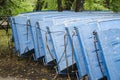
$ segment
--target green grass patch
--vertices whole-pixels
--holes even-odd
[[[3,46],[7,47],[8,45],[9,40],[10,40],[11,35],[12,33],[10,28],[8,31],[8,33],[6,33],[6,31],[2,29],[0,29],[0,48],[4,47]]]

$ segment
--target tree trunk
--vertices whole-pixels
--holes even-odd
[[[75,0],[65,0],[65,10],[71,10],[71,7],[74,1]]]
[[[62,0],[57,0],[58,6],[58,11],[62,12],[61,11],[63,10],[62,5]]]
[[[34,10],[37,11],[41,11],[44,3],[45,2],[41,0],[37,0],[37,2]]]
[[[76,3],[75,12],[78,12],[84,10],[84,0],[76,0]]]
[[[105,4],[108,9],[110,9],[110,0],[105,0]]]

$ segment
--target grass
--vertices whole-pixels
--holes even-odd
[[[10,39],[11,35],[11,29],[8,30],[8,33],[6,33],[6,31],[2,29],[0,31],[0,47],[4,47],[2,46],[7,47],[8,47],[8,43]]]

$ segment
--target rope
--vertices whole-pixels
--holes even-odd
[[[28,40],[28,33],[29,29],[28,26],[30,26],[28,21],[27,20],[26,24],[27,36],[27,42]]]
[[[61,61],[65,53],[65,50],[64,50],[61,57],[60,58],[57,64],[59,64]],[[64,36],[65,38],[65,35]]]
[[[74,48],[73,37],[75,36],[75,32],[73,32],[72,37],[72,72],[74,72]]]
[[[26,25],[25,24],[27,32],[27,36],[26,39],[27,37],[27,42],[29,42],[28,41],[29,35],[28,37],[29,33],[28,35],[29,28],[27,27],[31,26],[29,24],[29,20],[27,20]],[[24,54],[26,51],[30,51],[29,50],[28,44],[27,44],[26,49],[25,47]]]
[[[29,51],[29,50],[28,46],[27,46],[24,51],[25,54],[27,51]]]
[[[94,31],[93,33],[94,37],[94,42],[95,50],[97,58],[98,64],[100,68],[100,70],[102,74],[103,78],[105,76],[104,73],[104,71],[103,71],[101,63],[99,57],[99,52],[98,54],[99,49],[97,49],[97,43],[96,45],[97,39],[97,32]]]
[[[66,39],[67,34],[65,34],[64,37],[64,45],[65,49],[60,59],[57,64],[56,64],[55,60],[54,62],[57,66],[61,61],[65,53],[66,64],[67,68],[67,71],[68,79],[71,80],[69,73],[68,64],[67,54],[66,51],[67,46],[66,42],[67,44]],[[55,33],[62,32],[66,33],[63,31],[54,31],[50,32],[50,30],[48,34],[48,32],[44,30],[39,28],[41,31],[45,32],[46,43],[46,47],[52,59],[54,60],[54,58],[48,44],[48,40],[47,35],[51,33]],[[56,79],[58,75],[57,75],[53,78]]]
[[[76,70],[75,73],[77,80],[81,80],[78,75],[78,72]],[[84,80],[84,79],[83,78],[83,80]]]
[[[26,26],[26,24],[17,23],[13,22],[15,23],[13,24],[22,25]],[[28,26],[29,26],[29,25],[28,24]]]
[[[48,44],[48,41],[47,34],[50,34],[48,33],[45,34],[46,42],[46,47],[49,53],[55,64],[57,63],[54,61],[54,56],[53,56]]]
[[[13,17],[13,25],[14,23],[16,27],[16,24],[21,25],[22,25],[26,26],[27,32],[27,42],[28,40],[28,26],[31,26],[29,24],[29,20],[27,20],[26,24],[15,23],[15,19]],[[24,51],[24,53],[27,51],[29,51],[28,44]]]
[[[64,51],[63,53],[59,60],[57,64],[59,64],[61,61],[64,55]]]
[[[57,64],[58,65],[61,61],[65,53],[65,50],[64,50],[61,57],[60,58]],[[56,79],[58,75],[57,73],[53,79]],[[55,67],[57,67],[56,65]],[[64,34],[64,36],[65,36],[65,35]],[[64,39],[65,39],[65,38],[64,37]]]
[[[49,31],[49,33],[56,33],[61,32],[66,33],[63,31]],[[40,30],[46,33],[48,33],[48,32],[44,30],[39,27],[38,27]],[[39,26],[39,23],[36,24]],[[48,27],[47,25],[46,27]],[[23,23],[23,25],[24,25],[24,24]],[[35,26],[34,25],[34,27],[35,27]]]
[[[48,32],[38,27],[38,29],[46,33]]]
[[[46,47],[52,59],[54,60],[54,58],[48,44],[48,40],[47,35],[51,33],[52,33],[64,32],[65,33],[64,31],[51,31],[53,32],[49,31],[49,33],[46,31],[40,28],[39,29],[44,32],[45,32],[46,43]],[[62,58],[64,54],[65,53],[63,53],[60,59],[57,64],[59,64],[60,63]],[[37,25],[39,26],[38,22]],[[54,63],[56,64],[55,60]],[[55,65],[55,67],[56,67],[56,66]]]
[[[66,39],[67,35],[65,32],[64,39],[64,47],[65,47],[62,55],[59,60],[57,64],[59,64],[61,61],[64,55],[65,55],[66,62],[67,70],[68,79],[71,80],[69,73],[68,63],[67,52],[66,54],[67,42],[69,40],[66,40],[67,38]],[[52,79],[56,79],[58,75],[57,75]]]
[[[48,41],[47,34],[53,33],[63,32],[66,33],[63,31],[54,31],[50,32],[49,30],[49,33],[48,32],[44,30],[39,28],[40,30],[46,33],[45,35],[46,39],[46,47],[49,52],[50,55],[53,60],[54,60],[54,58],[51,51],[50,50],[48,43]],[[64,55],[64,51],[60,59],[57,64],[58,65],[61,61]],[[54,63],[56,64],[55,60]],[[56,66],[55,65],[55,67],[56,67]]]
[[[67,50],[67,44],[66,40],[67,34],[65,34],[64,37],[64,43],[65,51],[64,49],[65,55],[66,63],[67,71],[68,79],[71,80],[69,72],[68,63],[67,53],[66,48]]]

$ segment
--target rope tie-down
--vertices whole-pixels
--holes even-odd
[[[47,31],[40,29],[41,31],[45,32],[45,37],[46,41],[45,39],[46,43],[46,48],[48,51],[48,52],[53,60],[54,64],[55,63],[54,67],[56,70],[59,64],[62,60],[63,56],[65,56],[66,63],[67,71],[67,75],[69,80],[71,80],[71,78],[69,72],[69,67],[67,54],[67,50],[68,38],[68,34],[63,31],[51,31],[49,30]],[[51,50],[49,46],[48,39],[48,35],[51,35],[51,33],[60,33],[58,32],[64,33],[64,50],[59,60],[56,62],[57,61],[53,59],[55,59],[52,52],[51,51]],[[72,71],[73,72],[74,72],[76,71],[73,71],[74,69],[74,47],[72,43]],[[56,79],[58,75],[57,73],[53,79]],[[74,33],[73,36],[75,35]],[[48,28],[48,27],[47,26],[47,28]]]
[[[47,35],[51,33],[46,32],[45,36],[46,40],[46,48],[48,51],[50,55],[53,60],[53,61],[56,66],[56,61],[54,59],[54,55],[53,57],[52,53],[48,44],[48,39]]]
[[[64,47],[65,47],[64,51],[66,62],[67,71],[68,79],[71,80],[71,78],[69,73],[69,69],[68,66],[69,68],[68,63],[67,50],[67,43],[68,41],[67,32],[64,36]]]
[[[104,78],[99,79],[102,80],[107,80],[107,77],[106,77],[103,69],[102,66],[99,56],[99,52],[100,50],[98,48],[98,44],[97,46],[98,40],[97,32],[95,31],[93,31],[94,39],[94,44],[96,55],[98,63],[101,73],[103,77]]]
[[[74,37],[76,36],[76,32],[73,31],[72,34],[72,73],[76,73],[75,74],[77,78],[77,80],[79,80],[78,73],[79,72],[75,69],[74,64],[74,52],[75,54],[74,50],[75,52],[74,47]]]
[[[25,27],[26,25],[27,35],[26,37],[28,43],[29,34],[29,30],[30,22],[29,24],[30,20],[27,20]],[[29,51],[29,48],[27,43],[26,49],[25,47],[24,53],[27,51]]]
[[[51,57],[54,61],[55,65],[54,68],[57,69],[57,65],[61,62],[64,55],[65,55],[66,62],[67,70],[68,79],[71,80],[70,78],[68,66],[68,62],[66,50],[67,46],[67,41],[69,41],[65,39],[67,39],[67,35],[64,31],[54,31],[50,32],[46,32],[46,36],[45,34],[46,40],[46,47]],[[57,63],[54,59],[54,56],[53,56],[49,46],[48,43],[48,39],[47,35],[51,33],[59,33],[57,32],[62,32],[63,33],[64,32],[65,33],[64,36],[64,50],[59,60],[58,61]],[[56,79],[58,75],[57,73],[53,79]]]
[[[71,80],[71,78],[69,73],[69,69],[68,66],[69,68],[68,63],[67,50],[68,38],[68,36],[66,32],[64,35],[64,49],[63,53],[58,62],[57,65],[62,61],[63,56],[65,56],[66,63],[67,71],[67,75],[69,80]],[[56,79],[58,75],[58,74],[53,78]]]

